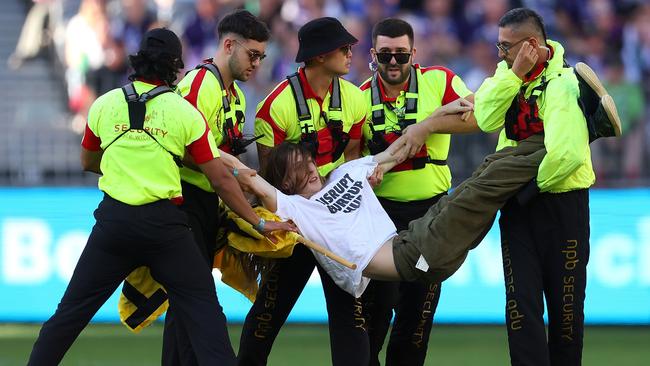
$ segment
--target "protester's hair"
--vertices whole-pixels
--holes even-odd
[[[284,142],[274,147],[267,158],[267,162],[261,173],[265,180],[285,194],[289,195],[298,194],[307,185],[310,165],[309,164],[313,161],[311,153],[309,150],[301,145],[287,142]]]
[[[138,78],[149,80],[160,80],[166,83],[170,86],[175,82],[178,73],[184,66],[183,61],[165,52],[156,50],[140,50],[136,55],[129,55],[129,60],[134,72],[129,76],[129,80],[133,81]]]
[[[503,15],[499,21],[498,26],[501,27],[514,27],[525,24],[532,24],[543,38],[546,42],[547,36],[543,20],[541,16],[533,10],[528,8],[516,8],[511,10],[510,10]]]
[[[372,33],[372,38],[373,46],[375,45],[378,36],[386,36],[391,38],[395,38],[400,37],[404,35],[408,36],[411,47],[413,46],[414,40],[414,34],[412,26],[407,22],[403,20],[395,18],[386,18],[377,23],[373,28]]]
[[[223,35],[231,33],[238,35],[247,40],[250,39],[260,42],[265,42],[269,40],[270,36],[270,32],[266,24],[258,19],[248,11],[239,9],[227,14],[219,23],[217,29],[218,37],[221,39]]]

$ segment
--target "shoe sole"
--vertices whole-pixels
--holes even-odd
[[[621,136],[621,124],[620,120],[615,103],[612,97],[608,94],[601,97],[601,102],[611,124],[615,132],[615,136]]]
[[[608,94],[604,86],[601,82],[596,74],[586,63],[578,62],[574,67],[576,71],[585,82],[595,91],[599,98],[601,98]]]

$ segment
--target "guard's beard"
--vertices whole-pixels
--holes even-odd
[[[384,81],[388,84],[393,85],[397,85],[401,84],[405,82],[409,76],[408,68],[411,65],[397,65],[401,72],[397,78],[390,78],[388,70],[389,66],[380,65],[378,68],[378,71],[383,81]]]

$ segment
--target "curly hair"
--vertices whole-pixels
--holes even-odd
[[[129,60],[134,72],[129,76],[129,80],[133,81],[137,78],[141,78],[147,80],[159,80],[163,81],[169,86],[173,85],[179,72],[184,66],[183,61],[165,52],[154,50],[140,50],[136,55],[129,55]]]

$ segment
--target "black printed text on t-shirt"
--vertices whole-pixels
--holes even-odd
[[[351,178],[349,174],[345,174],[335,185],[319,198],[315,200],[319,202],[327,207],[332,214],[336,213],[340,211],[347,213],[352,212],[359,208],[361,203],[362,198],[361,191],[364,184],[360,181],[356,181]]]

